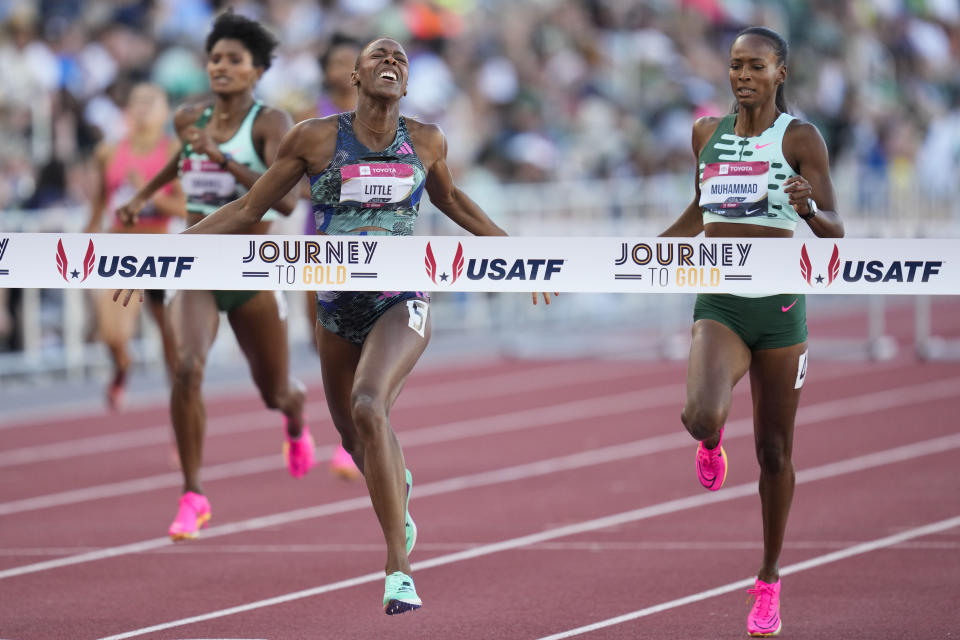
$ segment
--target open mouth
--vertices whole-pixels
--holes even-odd
[[[380,73],[378,77],[383,80],[394,83],[398,82],[399,78],[398,74],[394,71],[390,70],[385,70]]]

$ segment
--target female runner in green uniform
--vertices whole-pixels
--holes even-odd
[[[291,474],[300,478],[313,463],[314,444],[303,422],[304,390],[302,384],[290,377],[285,305],[282,297],[270,291],[184,291],[177,292],[167,303],[166,317],[176,348],[171,395],[171,413],[184,479],[184,491],[168,535],[175,540],[193,538],[212,514],[199,478],[205,429],[205,411],[201,390],[206,358],[218,330],[220,310],[225,312],[266,406],[283,412],[286,428],[285,452]],[[264,105],[254,98],[253,90],[261,75],[269,68],[276,40],[261,24],[228,11],[217,18],[206,41],[207,69],[214,97],[211,101],[181,107],[175,115],[175,128],[184,148],[128,203],[117,212],[131,224],[152,194],[179,175],[187,200],[188,224],[195,224],[222,205],[241,196],[266,171],[292,121],[287,113]],[[296,203],[296,190],[278,193],[263,218],[237,229],[245,233],[266,233],[273,218],[291,213]]]
[[[687,398],[680,418],[691,435],[698,440],[697,474],[702,486],[715,491],[723,485],[728,461],[720,443],[734,385],[749,371],[753,399],[755,445],[759,464],[764,548],[763,559],[752,594],[756,596],[747,624],[750,636],[772,636],[780,632],[778,563],[794,487],[794,472],[791,459],[795,416],[806,371],[807,337],[804,297],[796,294],[753,297],[702,294],[697,297],[687,378]],[[837,214],[825,143],[815,126],[788,115],[782,89],[787,77],[787,43],[775,31],[755,26],[740,32],[730,50],[729,79],[736,101],[733,113],[722,118],[700,118],[693,127],[693,150],[698,162],[695,198],[663,236],[748,237],[791,237],[799,219],[819,237],[842,237],[845,230]],[[753,194],[746,198],[729,198],[728,193]]]

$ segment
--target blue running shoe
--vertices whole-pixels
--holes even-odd
[[[398,571],[386,576],[384,597],[383,602],[384,610],[387,615],[395,615],[418,609],[422,606],[422,602],[416,592],[412,578],[402,572]]]

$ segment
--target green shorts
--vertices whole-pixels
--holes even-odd
[[[784,294],[754,298],[744,297],[727,294],[698,294],[694,310],[694,320],[709,319],[721,323],[736,333],[751,351],[787,347],[805,342],[808,335],[805,308],[805,296],[796,294]]]
[[[260,291],[241,291],[225,290],[223,291],[212,291],[217,305],[218,310],[229,312],[241,306],[258,294]]]

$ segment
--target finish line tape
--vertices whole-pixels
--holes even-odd
[[[0,287],[31,288],[384,291],[425,291],[690,293],[772,294],[785,293],[960,295],[960,239],[885,239],[529,237],[419,236],[296,236],[12,233],[0,236]]]

